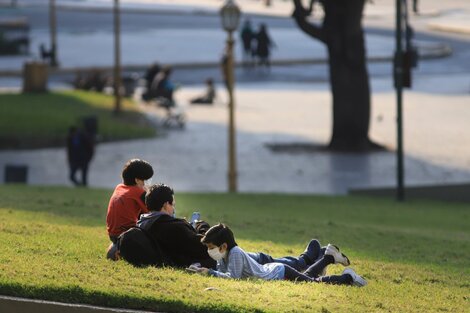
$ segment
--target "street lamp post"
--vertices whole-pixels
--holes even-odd
[[[119,114],[121,110],[121,67],[120,44],[120,15],[119,0],[114,0],[114,60],[114,96],[115,100],[114,111],[115,114]]]
[[[404,186],[404,168],[403,145],[403,115],[402,111],[403,95],[403,74],[404,70],[403,57],[402,36],[403,22],[403,15],[402,11],[403,7],[403,0],[396,0],[396,48],[394,64],[394,79],[396,91],[397,103],[397,187],[396,196],[398,201],[403,201],[405,197]]]
[[[240,10],[233,0],[227,0],[222,8],[220,12],[223,27],[227,34],[226,67],[227,65],[226,80],[229,97],[229,112],[228,145],[228,188],[230,192],[237,192],[237,173],[236,150],[235,114],[234,110],[235,104],[233,89],[234,89],[234,67],[233,48],[234,44],[233,33],[238,27],[241,13]]]
[[[49,3],[49,16],[50,32],[51,50],[51,54],[50,65],[54,67],[58,66],[57,55],[57,32],[56,11],[56,7],[55,0],[50,0]]]

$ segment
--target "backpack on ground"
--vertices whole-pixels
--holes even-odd
[[[167,259],[156,242],[147,234],[145,230],[139,227],[133,227],[128,230],[119,236],[118,242],[119,244],[120,256],[129,263],[137,267],[170,265]]]

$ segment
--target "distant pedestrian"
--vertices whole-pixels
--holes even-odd
[[[151,93],[151,87],[152,83],[157,75],[160,71],[161,70],[161,66],[157,63],[153,63],[146,71],[144,78],[145,78],[146,85],[146,89],[141,98],[145,101],[151,100],[153,97]]]
[[[171,67],[167,66],[160,71],[156,76],[151,86],[152,94],[158,98],[162,98],[168,102],[168,106],[174,107],[175,105],[173,97],[173,94],[176,88],[170,78],[172,71]]]
[[[67,138],[67,153],[69,169],[69,179],[77,186],[87,186],[88,182],[87,180],[89,164],[94,154],[94,136],[87,132],[79,129],[73,126],[69,128],[69,132]],[[77,172],[81,172],[81,180],[79,181],[76,176]]]
[[[242,43],[243,53],[243,58],[245,62],[249,61],[253,61],[253,42],[255,34],[252,28],[251,23],[249,19],[246,19],[241,30],[240,35]]]
[[[229,56],[228,54],[229,52],[227,48],[225,48],[222,55],[220,63],[222,79],[227,90],[231,89],[230,88],[228,78],[228,60]]]
[[[275,47],[275,44],[270,37],[268,33],[266,24],[261,24],[258,32],[256,35],[256,55],[258,59],[258,65],[264,65],[269,68],[270,66],[270,52],[272,47]]]
[[[213,104],[216,94],[213,81],[210,77],[206,81],[206,93],[203,95],[199,97],[193,98],[190,102],[190,103],[195,104]]]
[[[413,0],[413,10],[414,14],[418,15],[419,13],[418,4],[418,0]]]

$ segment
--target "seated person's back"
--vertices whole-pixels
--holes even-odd
[[[177,266],[182,267],[186,267],[194,263],[200,263],[204,266],[212,268],[215,267],[215,261],[208,256],[206,247],[201,243],[202,235],[198,234],[196,231],[186,220],[174,217],[176,203],[174,197],[174,193],[172,189],[165,185],[153,185],[146,194],[146,204],[151,212],[142,216],[138,222],[139,226],[147,230],[149,234],[158,244],[162,251]],[[145,224],[153,220],[154,216],[160,216],[151,225],[148,229]]]
[[[145,192],[144,188],[145,180],[150,179],[153,175],[153,168],[148,162],[138,159],[132,159],[127,162],[122,172],[123,183],[117,185],[109,201],[106,220],[108,236],[112,242],[112,246],[108,248],[108,258],[112,259],[116,259],[117,244],[118,236],[130,228],[135,226],[140,215],[149,212],[144,202]]]

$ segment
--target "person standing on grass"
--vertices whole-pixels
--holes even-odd
[[[192,267],[191,270],[204,275],[208,275],[217,277],[238,279],[242,278],[255,277],[266,280],[286,280],[300,282],[310,282],[362,286],[367,284],[366,280],[357,274],[350,268],[346,268],[341,275],[321,276],[329,264],[341,264],[347,267],[350,263],[349,260],[344,254],[340,253],[339,248],[330,244],[327,247],[324,256],[322,257],[304,271],[300,272],[286,264],[278,263],[272,263],[261,265],[256,262],[243,250],[238,246],[231,230],[225,224],[219,224],[210,228],[203,237],[201,241],[208,248],[207,252],[213,259],[217,261],[217,270],[200,267]]]
[[[176,202],[173,189],[167,185],[161,184],[150,186],[146,194],[145,201],[150,213],[142,215],[137,225],[145,230],[162,251],[172,262],[176,267],[187,267],[195,263],[200,263],[201,266],[215,269],[216,263],[209,255],[206,247],[201,241],[206,231],[209,227],[204,228],[194,227],[184,219],[177,218],[175,212],[176,206]],[[288,256],[276,259],[269,255],[261,252],[248,254],[251,259],[255,262],[261,264],[276,262],[287,264],[291,267],[297,270],[304,270],[322,257],[327,248],[322,248],[318,240],[312,239],[307,246],[304,252],[298,257]]]
[[[123,182],[115,187],[114,191],[109,201],[106,220],[108,234],[111,241],[107,254],[107,258],[113,260],[118,260],[117,244],[119,235],[131,228],[135,226],[141,214],[148,213],[148,210],[145,204],[145,187],[154,173],[152,166],[146,161],[139,159],[131,159],[125,165],[122,171],[122,178]]]

